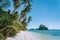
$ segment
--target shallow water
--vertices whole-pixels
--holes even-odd
[[[41,33],[42,34],[54,36],[60,36],[60,30],[29,30],[32,32]]]
[[[32,35],[34,36],[38,39],[36,40],[60,40],[60,30],[30,30],[30,33],[34,34]]]

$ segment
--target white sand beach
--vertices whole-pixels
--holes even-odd
[[[16,34],[18,35],[13,38],[10,37],[5,40],[60,40],[60,37],[55,36],[57,37],[51,36],[49,34],[49,36],[38,33],[31,32],[27,31],[20,31],[20,33]]]
[[[20,33],[16,34],[18,35],[13,38],[10,37],[5,40],[35,40],[35,38],[27,31],[20,31]]]

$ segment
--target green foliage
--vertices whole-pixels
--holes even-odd
[[[48,30],[48,28],[44,25],[41,24],[39,27],[39,30]]]
[[[33,17],[29,16],[28,20],[28,24],[32,19],[31,18]]]
[[[30,17],[28,17],[28,19],[27,19],[27,16],[26,16],[27,14],[30,10],[31,8],[30,0],[4,0],[4,2],[2,2],[3,0],[0,0],[1,3],[1,5],[0,5],[0,32],[3,36],[0,36],[5,39],[6,37],[12,37],[16,35],[17,32],[20,30],[26,30],[26,27],[30,21],[31,19],[31,16]],[[14,9],[13,10],[11,9],[11,10],[7,10],[3,8],[10,8],[8,6],[10,6],[11,4],[10,4],[10,1],[12,1],[13,2]],[[25,5],[24,9],[23,10],[22,9],[20,15],[18,15],[18,12],[17,12],[18,8],[20,8],[21,5]],[[20,16],[20,18],[18,16]],[[12,12],[11,11],[12,10]],[[20,20],[19,20],[20,19]],[[2,40],[2,39],[1,40]]]
[[[14,21],[13,24],[13,26],[19,30],[21,29],[21,26],[18,22]],[[17,21],[18,21],[18,20],[17,19]]]
[[[6,14],[4,13],[0,13],[0,28],[3,28],[13,23],[12,22],[11,20],[10,19],[9,21],[10,17],[6,12]]]
[[[12,37],[16,35],[17,31],[17,29],[12,26],[8,27],[6,27],[2,32],[2,34],[6,37]]]
[[[19,0],[13,0],[14,4],[14,7],[17,8],[21,5],[20,4]]]
[[[16,13],[10,15],[13,21],[14,20],[18,19],[18,12],[14,12]]]
[[[0,40],[4,40],[4,37],[1,33],[0,36]]]
[[[19,30],[20,26],[20,24],[18,23],[16,23],[16,21],[18,17],[18,15],[16,11],[15,14],[11,14],[7,11],[2,10],[0,14],[0,33],[4,35],[3,36],[6,38],[7,37],[11,37],[15,36],[18,31],[16,30]]]

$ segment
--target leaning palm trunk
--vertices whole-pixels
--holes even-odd
[[[21,15],[19,21],[21,22],[22,17]]]
[[[12,12],[13,15],[14,13],[15,12],[17,8],[14,8]]]

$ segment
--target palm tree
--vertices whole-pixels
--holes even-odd
[[[19,6],[20,8],[20,4],[19,0],[13,0],[14,4],[14,10],[12,11],[13,15],[14,13]]]
[[[10,3],[8,3],[8,1],[4,3],[2,2],[2,0],[0,0],[0,2],[2,2],[2,5],[0,5],[0,32],[4,37],[12,37],[13,36],[16,35],[17,31],[20,31],[18,29],[26,30],[26,27],[30,21],[31,19],[31,16],[27,19],[27,13],[30,12],[30,9],[31,9],[31,4],[30,4],[30,0],[11,0],[13,2],[14,9],[11,14],[11,10],[8,10],[6,11],[6,10],[4,10],[5,7],[11,5]],[[21,11],[21,13],[20,13],[20,18],[18,17],[18,12],[16,11],[18,8],[20,8],[21,5],[24,5],[25,6],[24,9]],[[8,5],[8,4],[10,4]],[[7,7],[8,8],[8,7]],[[18,19],[19,18],[19,19]],[[20,20],[19,20],[20,19]]]
[[[28,23],[27,20],[26,16],[28,12],[29,12],[31,8],[31,5],[28,0],[27,4],[28,3],[24,9],[22,11],[20,17],[20,23],[21,21],[24,26],[23,26],[26,30],[26,27],[30,21],[31,19],[31,15],[28,19]]]
[[[31,18],[33,17],[29,16],[28,20],[28,24],[32,19]]]

